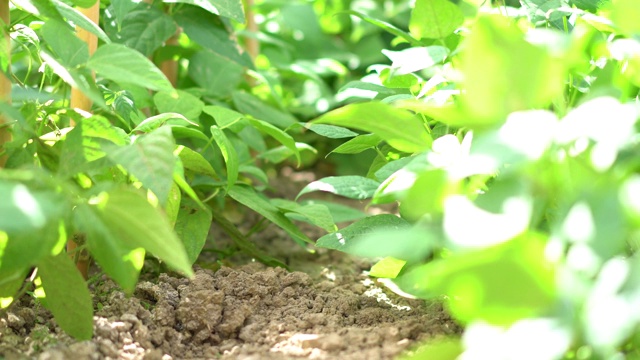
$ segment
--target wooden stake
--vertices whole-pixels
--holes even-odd
[[[0,101],[11,103],[11,82],[9,76],[11,70],[10,65],[11,61],[9,28],[10,24],[10,19],[9,0],[0,0],[0,24],[2,33],[2,37],[0,45],[0,58],[5,57],[6,59],[6,64],[1,64],[7,67],[0,69]],[[3,168],[6,163],[7,158],[6,154],[3,155],[4,149],[4,145],[11,140],[11,134],[9,130],[7,118],[0,113],[0,168]]]

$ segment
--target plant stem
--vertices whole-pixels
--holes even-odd
[[[2,29],[2,39],[0,45],[0,59],[4,58],[5,59],[4,63],[0,60],[0,64],[2,68],[0,72],[0,101],[10,103],[11,99],[10,62],[11,62],[10,43],[9,31],[10,19],[9,0],[0,0],[0,25]],[[11,135],[9,126],[2,126],[8,122],[8,119],[0,113],[0,168],[3,168],[6,162],[7,158],[4,147],[4,145],[11,140]]]

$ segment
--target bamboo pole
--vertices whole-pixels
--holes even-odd
[[[10,25],[10,17],[9,0],[0,0],[0,17],[2,33],[2,42],[0,45],[0,58],[4,57],[6,58],[6,62],[0,72],[0,101],[11,103],[11,82],[9,76],[10,72],[11,54],[9,29]],[[3,168],[6,163],[7,158],[4,147],[11,139],[11,134],[8,125],[8,120],[4,115],[0,113],[0,168]]]
[[[85,249],[77,253],[79,246],[84,243],[84,234],[77,234],[67,242],[67,252],[70,253],[76,263],[76,266],[84,278],[87,279],[90,260],[88,252]],[[92,101],[84,94],[76,88],[72,88],[71,94],[70,105],[72,109],[78,109],[83,111],[90,112],[92,105]],[[76,31],[77,36],[87,44],[89,49],[90,56],[96,51],[98,40],[95,35],[77,26]],[[98,0],[94,5],[88,8],[79,8],[80,12],[82,13],[95,23],[98,24],[99,20],[100,1]],[[76,124],[71,119],[71,127]]]
[[[171,83],[175,89],[176,85],[177,87],[178,71],[179,62],[173,59],[169,59],[162,62],[159,67],[160,69]],[[175,34],[165,42],[165,46],[173,46],[178,45],[178,40],[182,29],[178,28]]]
[[[255,19],[254,4],[254,0],[244,0],[245,9],[246,27],[248,31],[252,33],[257,35],[259,28]],[[259,54],[260,46],[257,38],[253,37],[247,37],[245,43],[245,47],[247,51],[254,61]]]

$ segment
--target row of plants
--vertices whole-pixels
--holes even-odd
[[[0,173],[0,306],[5,309],[17,295],[29,288],[23,280],[28,276],[36,285],[35,295],[50,309],[63,329],[79,338],[91,338],[91,298],[81,274],[73,264],[85,250],[125,290],[132,293],[147,252],[187,276],[204,245],[212,221],[230,234],[238,249],[270,265],[285,266],[257,249],[225,216],[224,208],[241,203],[285,230],[300,245],[314,243],[292,221],[307,221],[328,231],[314,245],[379,259],[368,274],[393,280],[406,294],[425,299],[444,299],[453,316],[467,327],[461,338],[441,339],[419,349],[410,357],[517,358],[604,358],[635,354],[640,313],[635,309],[640,281],[636,255],[639,218],[637,140],[640,8],[634,0],[523,0],[518,3],[473,0],[359,1],[261,1],[246,9],[254,31],[246,30],[242,1],[169,1],[148,3],[119,0],[101,3],[99,27],[77,9],[98,5],[92,1],[22,0],[13,2],[7,31],[12,45],[3,52],[3,71],[11,78],[13,105],[2,103],[3,133],[9,128],[12,139],[0,144],[6,164]],[[371,163],[361,171],[336,163],[345,175],[323,178],[306,186],[295,201],[267,198],[261,193],[269,187],[269,168],[277,164],[306,165],[318,160],[316,153],[346,164]],[[377,204],[399,203],[399,214],[367,216],[340,230],[334,224],[346,220],[336,204],[305,201],[305,193],[324,191]],[[71,89],[80,90],[94,105],[84,111],[74,106]],[[95,52],[74,33],[74,26],[98,38]],[[64,250],[70,240],[80,246],[69,255]]]
[[[417,0],[405,27],[396,27],[380,19],[357,15],[395,35],[394,47],[382,51],[389,61],[371,67],[368,75],[341,88],[356,94],[354,102],[314,119],[310,126],[331,125],[358,130],[332,152],[352,155],[373,150],[376,155],[366,174],[330,177],[310,183],[298,196],[314,191],[326,191],[356,199],[370,199],[370,204],[399,203],[399,216],[384,214],[367,217],[317,240],[317,245],[357,255],[381,259],[370,269],[370,276],[392,279],[404,292],[423,299],[444,299],[452,315],[466,327],[461,338],[442,339],[426,344],[406,358],[507,358],[512,359],[617,358],[637,356],[639,315],[635,305],[640,301],[637,245],[640,208],[638,201],[638,125],[640,5],[633,1],[520,1],[519,7],[497,6],[478,1]]]

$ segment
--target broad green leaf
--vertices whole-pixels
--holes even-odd
[[[244,68],[240,65],[229,60],[215,53],[204,50],[196,53],[190,58],[189,69],[189,76],[202,88],[206,90],[208,94],[218,97],[225,97],[230,95],[243,80]]]
[[[288,134],[271,124],[267,122],[260,120],[251,118],[247,118],[248,122],[255,128],[265,133],[273,138],[283,145],[288,149],[295,155],[299,165],[301,160],[298,148],[294,139]]]
[[[51,0],[51,2],[55,7],[59,13],[72,23],[97,36],[99,39],[107,44],[111,44],[111,40],[109,38],[100,27],[86,16],[76,9],[59,0]]]
[[[169,81],[159,69],[148,59],[140,53],[121,44],[109,44],[99,47],[89,60],[87,66],[103,77],[118,83],[131,84],[141,86],[153,90],[163,90],[172,91],[173,87]]]
[[[185,7],[173,15],[174,19],[188,37],[201,46],[245,67],[253,69],[253,62],[247,52],[240,52],[240,47],[234,37],[229,32],[223,23],[217,16],[196,7]]]
[[[132,144],[125,147],[108,151],[108,157],[116,163],[121,165],[126,169],[128,173],[134,176],[142,183],[144,187],[152,191],[156,195],[159,200],[161,205],[165,205],[173,180],[173,173],[176,160],[173,154],[175,143],[171,131],[168,127],[161,127],[148,134],[141,136]]]
[[[369,272],[369,276],[381,278],[388,278],[392,279],[397,277],[406,264],[406,261],[398,259],[389,256],[385,257],[372,266]]]
[[[437,214],[442,213],[446,196],[451,192],[453,186],[449,184],[446,172],[441,169],[435,169],[433,170],[424,172],[419,175],[409,190],[401,203],[401,212],[403,217],[416,221],[426,214]]]
[[[252,165],[242,165],[239,167],[239,171],[246,174],[251,175],[261,182],[266,185],[269,184],[269,178],[265,171],[256,166]]]
[[[123,238],[119,236],[118,232],[114,229],[100,217],[100,210],[93,206],[82,204],[77,207],[74,211],[74,222],[78,230],[85,234],[87,247],[92,256],[106,273],[128,294],[133,294],[138,277],[144,263],[145,253],[144,249],[133,245],[129,243]]]
[[[212,125],[211,128],[212,137],[218,146],[222,154],[225,161],[227,173],[227,192],[231,189],[237,181],[239,164],[238,156],[234,147],[225,134],[217,125]]]
[[[400,356],[397,360],[416,360],[439,359],[445,360],[446,359],[458,359],[463,354],[465,349],[461,339],[455,338],[446,338],[444,339],[439,339],[429,340],[429,342]]]
[[[359,134],[343,127],[330,125],[316,124],[311,124],[306,126],[307,128],[315,133],[325,137],[333,139],[348,138],[354,137]]]
[[[277,109],[266,104],[260,99],[250,94],[244,92],[236,91],[231,95],[235,106],[241,113],[250,115],[255,118],[263,120],[283,129],[290,127],[298,122],[296,118],[290,114]]]
[[[421,297],[427,297],[431,295],[447,295],[448,305],[453,316],[463,323],[482,321],[498,325],[508,325],[520,319],[548,314],[556,300],[556,283],[554,266],[548,262],[545,250],[547,240],[544,236],[532,233],[527,233],[508,242],[477,251],[469,251],[417,267],[395,280],[403,290]]]
[[[15,296],[18,292],[25,282],[26,270],[22,275],[22,277],[18,276],[12,279],[9,279],[3,276],[2,280],[0,280],[0,309],[4,309],[8,307],[15,300]],[[5,274],[0,274],[1,275]]]
[[[140,2],[135,0],[111,0],[111,8],[114,16],[118,25],[121,25],[126,15],[134,9],[140,5]]]
[[[214,14],[229,18],[241,23],[245,22],[242,0],[162,0],[166,3],[183,3],[197,6]]]
[[[243,185],[237,185],[229,189],[228,195],[235,200],[240,203],[255,211],[286,231],[290,236],[300,244],[309,243],[314,243],[302,232],[281,212],[273,205],[261,195],[251,188]]]
[[[419,39],[421,38],[442,39],[453,33],[456,29],[462,25],[464,21],[464,17],[458,6],[447,0],[416,0],[415,6],[412,12],[409,27],[411,35]]]
[[[361,200],[371,198],[380,184],[378,181],[363,177],[353,175],[355,176],[337,176],[327,177],[313,182],[304,187],[297,195],[296,199],[305,194],[316,191],[323,191],[350,198]]]
[[[382,50],[382,53],[392,61],[392,67],[394,70],[394,74],[401,75],[408,74],[429,68],[435,65],[440,64],[447,58],[450,52],[448,48],[442,46],[434,45],[433,46],[423,47],[413,47],[398,51]]]
[[[319,227],[329,232],[337,231],[337,228],[329,210],[325,205],[319,204],[310,204],[302,205],[295,202],[282,199],[272,199],[270,202],[283,211],[292,219],[306,221]]]
[[[84,8],[89,8],[95,4],[97,0],[72,0],[73,5]]]
[[[46,308],[50,310],[59,326],[70,335],[79,340],[90,340],[93,335],[93,307],[91,295],[83,278],[65,251],[55,256],[48,256],[38,261],[38,274],[41,278],[43,287],[46,297],[43,302]]]
[[[148,203],[146,198],[139,191],[125,188],[102,193],[90,202],[94,212],[119,240],[134,248],[142,248],[150,252],[173,268],[188,276],[193,274],[189,260],[182,243],[171,228],[167,219],[162,215],[160,211]]]
[[[352,254],[358,255],[356,246],[363,237],[373,234],[382,230],[388,231],[405,229],[409,227],[409,223],[402,219],[394,215],[388,214],[381,214],[364,218],[342,229],[337,232],[325,235],[316,241],[316,246],[337,250]],[[389,243],[397,241],[397,238],[387,238]],[[382,251],[379,247],[377,250]]]
[[[197,204],[189,199],[184,199],[180,207],[175,228],[176,233],[183,243],[189,260],[192,264],[196,261],[206,242],[209,231],[212,221],[212,215],[209,209],[204,210]]]
[[[64,225],[70,216],[71,203],[60,193],[47,189],[32,189],[19,182],[9,181],[0,179],[0,212],[0,266],[0,283],[3,279],[12,280],[25,272],[44,256],[61,251],[66,241],[66,230]],[[38,173],[39,176],[49,176],[43,173]]]
[[[372,134],[363,134],[365,135],[360,135],[348,141],[334,149],[329,153],[352,154],[356,154],[362,152],[366,150],[371,149],[378,145],[382,140],[378,135]]]
[[[128,137],[122,130],[111,125],[108,120],[100,116],[93,116],[90,118],[84,119],[80,122],[66,135],[66,139],[62,147],[60,158],[60,166],[58,172],[63,176],[70,176],[87,170],[90,163],[106,156],[105,149],[115,146],[123,146],[129,143]]]
[[[189,148],[179,144],[174,152],[181,160],[185,170],[190,171],[197,174],[207,175],[214,178],[217,178],[215,171],[209,162],[199,153]]]
[[[396,108],[390,105],[376,102],[352,104],[332,111],[314,120],[313,124],[329,124],[353,128],[375,134],[391,146],[401,151],[410,153],[423,151],[430,148],[432,140],[421,120],[407,111]]]
[[[379,75],[380,80],[384,86],[391,88],[406,89],[410,89],[415,86],[419,85],[420,79],[415,75],[410,73],[406,74],[400,74],[395,72],[394,69],[386,68],[379,72],[381,73]],[[410,95],[406,96],[406,94],[399,94],[392,97],[388,97],[383,100],[384,103],[388,103],[393,102],[389,99],[397,98],[402,99],[406,98],[410,99],[414,99],[414,97]]]
[[[527,42],[522,31],[505,18],[486,15],[479,18],[466,42],[461,54],[461,69],[465,77],[463,99],[468,120],[458,125],[476,127],[502,123],[507,115],[513,111],[547,107],[563,91],[565,67],[562,61],[552,58],[546,49],[535,46]]]
[[[166,40],[173,36],[176,31],[176,25],[170,16],[153,6],[149,5],[143,7],[139,7],[125,15],[121,23],[120,31],[118,32],[117,37],[114,41],[125,45],[140,52],[146,56],[152,55],[154,51],[163,45]]]
[[[41,51],[39,54],[44,61],[53,71],[57,75],[66,83],[73,87],[78,89],[90,99],[95,104],[103,108],[107,108],[102,94],[97,87],[90,71],[85,68],[81,68],[67,69],[64,65],[59,63],[56,59],[45,51]]]
[[[325,206],[329,211],[335,223],[349,222],[361,219],[367,216],[365,213],[357,209],[347,206],[331,202],[319,200],[306,200],[301,202],[301,204],[306,205],[315,205],[317,204]]]
[[[220,106],[216,106],[208,105],[203,108],[203,111],[207,114],[213,117],[216,122],[221,129],[228,129],[234,132],[234,133],[238,133],[244,129],[247,124],[247,122],[243,114],[239,113],[236,111]]]
[[[396,226],[382,227],[369,234],[355,236],[351,239],[346,239],[348,243],[345,248],[341,250],[357,256],[375,258],[390,256],[411,263],[421,262],[426,260],[434,248],[441,243],[441,236],[435,235],[419,227],[408,227],[408,223],[404,219]],[[379,225],[373,224],[368,224],[373,227]],[[395,219],[389,218],[391,220],[395,221]]]
[[[393,25],[387,22],[368,16],[367,15],[357,11],[346,11],[343,13],[356,16],[367,22],[379,27],[388,32],[407,41],[407,42],[413,46],[419,46],[420,42],[409,34]]]
[[[620,30],[624,33],[631,35],[640,33],[640,25],[637,20],[640,15],[640,8],[635,0],[617,0],[612,2],[613,6],[611,12],[611,19]]]
[[[77,37],[74,33],[67,25],[57,21],[52,20],[45,23],[40,30],[43,38],[58,56],[62,64],[71,68],[87,62],[89,55],[88,45]]]
[[[160,113],[178,113],[184,115],[184,117],[193,121],[197,121],[204,107],[204,103],[197,97],[183,90],[176,90],[174,91],[161,91],[155,94],[153,98],[155,105]]]
[[[132,131],[132,133],[140,132],[144,133],[148,133],[161,127],[165,124],[182,125],[191,125],[198,126],[198,124],[190,121],[181,114],[177,113],[163,113],[158,115],[150,117],[146,119],[136,126]]]

